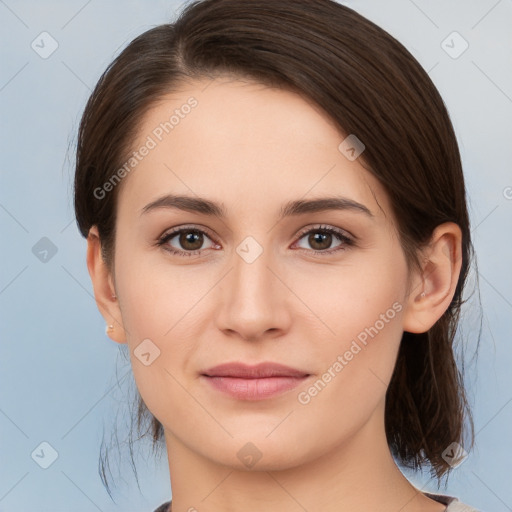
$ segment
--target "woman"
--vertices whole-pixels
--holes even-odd
[[[439,481],[462,460],[473,444],[473,424],[452,347],[472,252],[464,182],[456,138],[445,105],[424,69],[396,39],[352,10],[329,0],[207,0],[190,4],[175,23],[156,27],[136,38],[105,71],[89,100],[80,125],[75,182],[75,206],[78,225],[88,243],[87,262],[98,307],[113,341],[127,344],[140,399],[139,421],[149,414],[153,442],[165,441],[171,477],[172,511],[226,511],[365,510],[427,512],[473,510],[454,497],[422,492],[407,480],[397,466],[419,468],[427,464]],[[157,512],[171,511],[168,501]]]

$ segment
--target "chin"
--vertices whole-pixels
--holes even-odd
[[[291,469],[298,466],[307,461],[307,451],[298,453],[295,449],[297,443],[290,442],[289,444],[283,443],[281,439],[270,440],[266,433],[253,435],[245,433],[243,436],[232,439],[227,443],[216,445],[217,451],[209,454],[209,458],[217,463],[238,471],[279,471]],[[304,448],[302,444],[299,445]]]

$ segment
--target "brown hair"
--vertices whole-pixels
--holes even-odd
[[[77,222],[82,235],[86,237],[91,226],[98,226],[105,261],[113,270],[117,188],[100,200],[93,193],[121,167],[145,112],[157,101],[187,80],[225,75],[251,78],[263,84],[297,92],[323,109],[343,133],[356,135],[367,147],[359,160],[384,186],[390,198],[402,246],[409,265],[418,265],[417,252],[429,239],[435,227],[447,221],[457,222],[462,231],[462,268],[452,302],[441,318],[428,332],[421,334],[404,333],[393,375],[386,396],[385,427],[391,453],[404,466],[417,469],[428,462],[439,481],[452,467],[443,459],[443,451],[454,441],[469,449],[474,445],[474,427],[464,388],[463,377],[456,365],[453,343],[459,319],[463,290],[473,254],[460,154],[450,118],[443,101],[428,75],[403,45],[381,28],[349,8],[329,0],[205,0],[188,4],[175,23],[157,26],[134,39],[110,65],[101,77],[86,106],[80,125],[77,151],[74,200]],[[139,394],[137,430],[148,420],[153,449],[163,438],[163,426],[150,414]],[[471,428],[469,445],[463,443],[466,418]],[[102,466],[102,479],[108,488]]]

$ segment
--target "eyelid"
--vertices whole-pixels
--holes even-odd
[[[335,226],[324,224],[314,224],[316,225],[311,225],[304,228],[299,231],[295,236],[295,238],[300,238],[311,231],[322,231],[322,230],[334,232],[341,236],[351,240],[353,242],[357,241],[357,237],[345,229],[339,228]]]
[[[180,233],[181,231],[190,230],[190,231],[195,230],[201,232],[205,232],[203,233],[207,234],[214,242],[216,237],[210,229],[205,226],[198,224],[184,224],[186,225],[181,225],[174,228],[167,229],[158,237],[158,241],[165,237],[169,235],[176,234]]]

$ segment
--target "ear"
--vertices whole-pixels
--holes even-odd
[[[92,281],[95,298],[98,309],[104,318],[107,326],[113,326],[112,329],[106,329],[107,335],[114,341],[120,343],[126,343],[126,337],[121,314],[112,276],[101,254],[101,244],[97,226],[92,226],[88,234],[87,241],[87,266]]]
[[[451,221],[438,226],[434,231],[430,241],[426,248],[422,250],[423,260],[421,273],[416,272],[412,278],[403,318],[403,330],[413,333],[423,333],[429,330],[448,308],[454,295],[460,273],[462,262],[462,234],[459,226]]]

